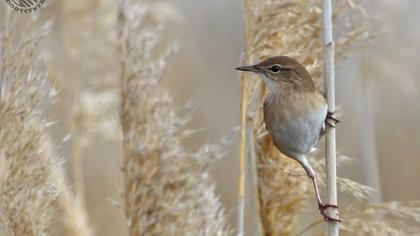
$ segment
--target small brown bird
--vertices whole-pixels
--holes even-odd
[[[263,108],[265,125],[272,138],[274,144],[282,153],[299,162],[305,170],[307,174],[312,180],[318,204],[319,209],[325,220],[330,220],[339,221],[338,219],[329,217],[325,210],[330,207],[337,208],[337,206],[328,204],[323,204],[319,193],[315,176],[315,172],[307,160],[306,155],[314,150],[317,143],[325,128],[324,124],[334,125],[329,122],[339,122],[327,112],[327,103],[322,93],[316,88],[314,83],[306,69],[302,65],[292,58],[284,56],[276,56],[252,66],[243,66],[236,68],[237,70],[254,72],[262,78],[269,92],[265,99]]]

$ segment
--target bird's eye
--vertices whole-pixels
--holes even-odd
[[[281,69],[282,68],[278,65],[275,65],[271,67],[271,71],[274,73],[278,73]]]

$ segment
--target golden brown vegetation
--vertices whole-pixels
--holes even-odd
[[[5,31],[1,40],[2,50],[1,82],[0,119],[1,126],[0,135],[1,148],[0,153],[0,171],[1,175],[0,182],[0,235],[47,235],[47,230],[50,226],[54,212],[54,201],[60,193],[56,186],[54,186],[52,171],[58,164],[57,159],[49,154],[49,150],[45,149],[45,137],[44,130],[45,122],[39,117],[41,96],[40,91],[42,89],[43,75],[39,73],[34,65],[33,46],[34,42],[28,41],[16,46],[11,43],[11,35]],[[14,51],[19,47],[20,51]]]
[[[131,236],[140,235],[227,235],[225,220],[218,197],[214,194],[214,186],[208,174],[208,164],[212,159],[220,157],[223,153],[223,149],[217,145],[203,145],[196,153],[187,153],[180,144],[182,139],[191,134],[191,130],[186,129],[185,125],[189,118],[181,118],[176,114],[170,94],[160,85],[169,59],[174,52],[172,47],[157,55],[153,53],[159,40],[160,32],[159,28],[146,33],[142,26],[141,19],[147,10],[140,5],[127,2],[120,6],[118,19],[121,99],[120,115],[123,134],[123,150],[122,169],[124,176],[124,210]]]
[[[19,22],[19,17],[8,11],[4,18],[0,36],[1,55],[0,76],[0,114],[0,122],[1,126],[0,133],[1,148],[0,153],[0,225],[0,235],[50,235],[53,222],[62,223],[55,227],[65,235],[91,235],[87,220],[66,186],[61,162],[54,153],[46,129],[52,123],[41,115],[55,95],[55,90],[49,85],[42,67],[39,62],[40,58],[36,49],[41,39],[45,35],[49,28],[48,24],[28,35],[21,32],[30,32],[35,22],[31,21],[17,33],[15,29]]]

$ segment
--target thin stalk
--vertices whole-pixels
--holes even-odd
[[[331,0],[323,0],[323,11],[322,15],[323,29],[324,62],[324,93],[325,93],[328,105],[328,112],[334,115],[335,109],[335,93],[334,51],[334,44],[332,30],[332,7]],[[336,161],[336,137],[335,128],[332,126],[327,126],[326,131],[326,155],[327,181],[328,203],[330,204],[337,205]],[[328,236],[339,236],[339,223],[335,221],[328,221]],[[338,214],[338,210],[331,207],[328,211],[329,217],[334,217]]]
[[[246,145],[247,113],[247,100],[248,102],[247,84],[246,79],[243,75],[241,78],[241,103],[240,108],[241,126],[240,139],[239,162],[239,166],[240,172],[239,176],[238,201],[238,236],[244,235],[245,206],[245,174],[246,166],[245,168],[246,152]]]
[[[80,139],[80,135],[79,135],[75,133],[79,133],[76,131],[73,135],[71,148],[72,150],[73,172],[76,185],[76,195],[80,201],[81,203],[81,207],[84,212],[86,212],[85,191],[84,177],[83,170],[83,147]]]
[[[250,171],[251,176],[252,174],[253,187],[255,202],[255,207],[258,214],[257,215],[258,224],[257,229],[253,232],[258,232],[257,235],[264,235],[264,230],[260,216],[261,206],[259,199],[258,178],[257,158],[256,153],[255,145],[256,143],[254,131],[251,127],[249,134],[249,139],[250,157],[249,155],[250,161],[250,166],[247,167],[247,170]],[[255,119],[254,118],[252,127],[256,127],[257,119]]]
[[[126,17],[124,13],[124,9],[126,2],[125,0],[121,0],[119,7],[117,25],[118,31],[117,30],[118,35],[119,45],[118,52],[122,57],[127,58],[127,43],[124,39],[124,34],[123,29],[126,23]],[[121,169],[123,173],[127,173],[129,157],[129,143],[127,139],[123,139],[123,144],[122,153],[123,151]],[[129,208],[130,210],[129,196],[128,194],[124,194],[124,212],[127,220],[130,216]],[[126,80],[121,79],[120,87],[120,94],[121,98],[125,98],[128,96],[127,91],[127,84]],[[120,60],[120,77],[123,78],[127,77],[126,65],[124,60]],[[129,177],[127,174],[124,174],[124,189],[130,189],[131,185]],[[121,122],[122,128],[122,132],[125,133],[129,132],[129,128],[127,122]],[[120,99],[120,107],[124,109],[127,105],[126,106],[127,99]],[[130,224],[130,235],[135,235],[135,228]],[[120,119],[123,120],[122,113]]]
[[[61,31],[63,38],[63,46],[65,66],[63,69],[64,73],[63,81],[67,81],[60,85],[69,88],[67,89],[61,89],[60,96],[58,102],[60,105],[58,109],[65,118],[69,117],[68,112],[65,108],[72,104],[69,101],[71,95],[75,90],[75,86],[74,81],[75,77],[73,67],[74,69],[74,62],[71,56],[71,43],[68,34],[70,28],[68,24],[69,20],[69,10],[66,1],[62,1],[60,7],[62,17],[63,16],[61,24]],[[66,123],[66,130],[69,130],[72,138],[71,147],[72,170],[76,188],[75,193],[76,196],[80,202],[81,210],[86,213],[87,212],[85,194],[85,187],[83,159],[83,148],[81,137],[81,131],[78,123],[73,119]],[[56,82],[61,82],[57,80]]]
[[[240,121],[241,127],[240,134],[239,157],[239,170],[238,203],[238,219],[237,228],[238,236],[243,236],[245,232],[245,191],[246,157],[247,150],[246,146],[247,136],[247,114],[248,92],[248,85],[246,77],[242,74],[240,78],[241,95],[240,106]],[[245,15],[244,19],[244,48],[243,52],[246,52],[249,44],[250,35],[249,14],[250,4],[250,0],[244,0],[244,11]],[[242,61],[245,62],[250,58],[244,53],[243,56]]]

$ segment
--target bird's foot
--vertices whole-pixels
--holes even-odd
[[[320,204],[319,207],[320,212],[322,216],[323,216],[325,221],[329,221],[342,222],[339,217],[338,213],[337,211],[336,217],[333,217],[329,216],[327,212],[325,211],[329,208],[333,208],[338,209],[338,206],[330,204]]]
[[[327,116],[325,122],[329,127],[335,127],[336,124],[342,122],[334,117],[334,113],[332,112],[327,112]]]

